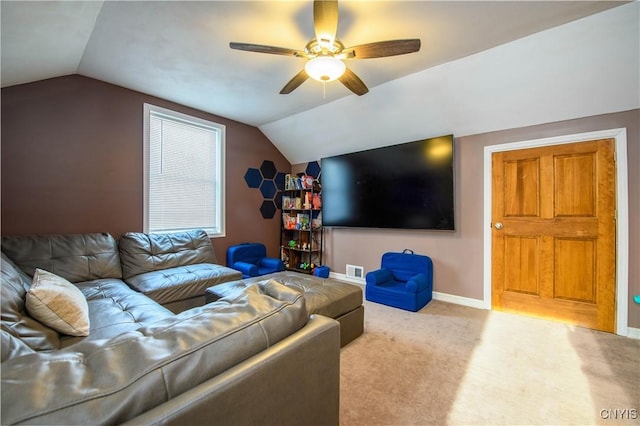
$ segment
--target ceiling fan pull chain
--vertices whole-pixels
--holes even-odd
[[[326,99],[326,82],[321,83],[323,84],[323,99]]]

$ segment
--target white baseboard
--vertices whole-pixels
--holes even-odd
[[[638,340],[640,340],[640,328],[627,327],[627,337]]]
[[[481,300],[475,299],[433,291],[433,299],[441,301],[479,309],[486,309],[485,303]]]
[[[365,279],[360,279],[349,277],[345,274],[338,273],[334,272],[330,272],[330,278],[333,278],[338,280],[352,283],[357,284],[363,287],[367,284],[366,283]]]

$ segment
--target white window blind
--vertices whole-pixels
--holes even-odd
[[[176,232],[191,229],[204,229],[212,236],[220,236],[224,234],[223,173],[224,157],[224,126],[155,107],[145,104],[146,133],[148,134],[146,193],[147,208],[145,214],[147,232]]]

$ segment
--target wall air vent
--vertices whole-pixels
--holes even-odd
[[[350,278],[361,279],[365,278],[364,277],[363,268],[362,266],[358,266],[347,264],[346,267],[346,276]]]

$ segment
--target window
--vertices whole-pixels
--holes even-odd
[[[224,164],[225,126],[151,105],[144,104],[144,232],[177,232],[192,229],[203,229],[212,237],[224,236]]]

